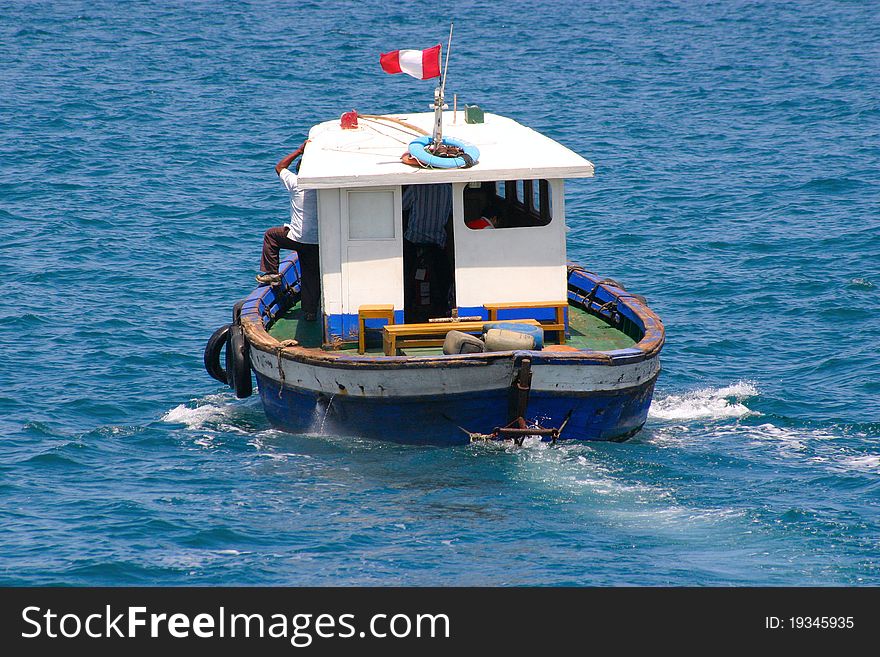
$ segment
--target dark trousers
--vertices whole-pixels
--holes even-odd
[[[281,248],[295,250],[298,256],[301,274],[301,299],[303,312],[318,314],[320,299],[320,283],[319,248],[317,244],[309,244],[297,242],[287,237],[288,228],[284,226],[277,226],[267,230],[264,234],[261,263],[261,271],[268,273],[277,273],[279,265],[279,252]]]

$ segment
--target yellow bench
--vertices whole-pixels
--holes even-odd
[[[448,332],[454,330],[469,333],[481,332],[485,321],[474,321],[446,322],[387,325],[383,327],[384,354],[388,356],[396,355],[398,347],[398,339],[408,347],[441,346]],[[536,326],[541,326],[539,321],[532,319],[517,319],[508,321]]]
[[[568,305],[568,301],[529,302],[489,303],[482,306],[488,311],[489,321],[498,321],[498,311],[503,310],[530,309],[547,308],[555,308],[555,321],[540,324],[545,331],[558,332],[558,344],[565,344],[566,339],[565,334],[565,309]],[[523,321],[521,320],[502,320],[505,321]]]
[[[367,304],[358,307],[358,320],[359,324],[358,339],[358,354],[365,354],[365,320],[370,319],[385,319],[388,324],[394,324],[394,306],[391,304]]]

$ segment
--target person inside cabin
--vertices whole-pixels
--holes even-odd
[[[497,215],[493,215],[489,217],[485,216],[470,220],[466,222],[467,227],[474,230],[491,229],[496,227],[497,219]]]
[[[469,186],[466,191],[464,200],[465,220],[465,225],[472,230],[482,230],[486,228],[498,228],[498,218],[501,213],[501,208],[495,195],[494,183],[477,183],[478,187],[473,188]]]
[[[281,248],[295,250],[298,256],[301,274],[301,305],[306,321],[316,321],[320,299],[320,282],[318,236],[317,192],[313,190],[303,190],[298,185],[298,173],[301,160],[297,162],[296,173],[290,170],[291,164],[302,156],[308,143],[307,139],[301,146],[278,162],[275,167],[276,172],[290,195],[290,222],[283,225],[270,228],[264,233],[260,272],[255,279],[262,285],[280,285],[282,276],[278,273],[279,265],[279,253]]]
[[[445,250],[447,245],[447,224],[452,213],[452,185],[447,183],[442,184],[410,185],[403,191],[402,208],[408,219],[404,233],[404,267],[408,313],[407,321],[424,321],[431,317],[446,316],[450,308],[449,296],[452,280],[450,263]]]

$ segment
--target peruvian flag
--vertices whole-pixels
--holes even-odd
[[[441,43],[431,48],[424,50],[397,50],[380,55],[380,65],[385,72],[390,74],[405,73],[415,78],[424,80],[440,76]]]

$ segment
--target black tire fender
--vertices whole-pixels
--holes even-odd
[[[229,346],[229,336],[231,325],[227,324],[217,329],[210,337],[205,347],[203,360],[205,369],[211,377],[226,385],[229,384],[227,371],[229,364],[230,351]],[[226,347],[226,359],[227,369],[224,369],[220,364],[220,352]]]
[[[240,322],[241,311],[243,306],[245,302],[245,298],[235,303],[233,307],[233,324],[239,324]]]
[[[249,352],[249,348],[244,333],[243,328],[239,325],[235,325],[230,328],[229,344],[227,353],[231,354],[230,358],[231,362],[229,375],[237,398],[245,398],[251,396],[253,388]]]

